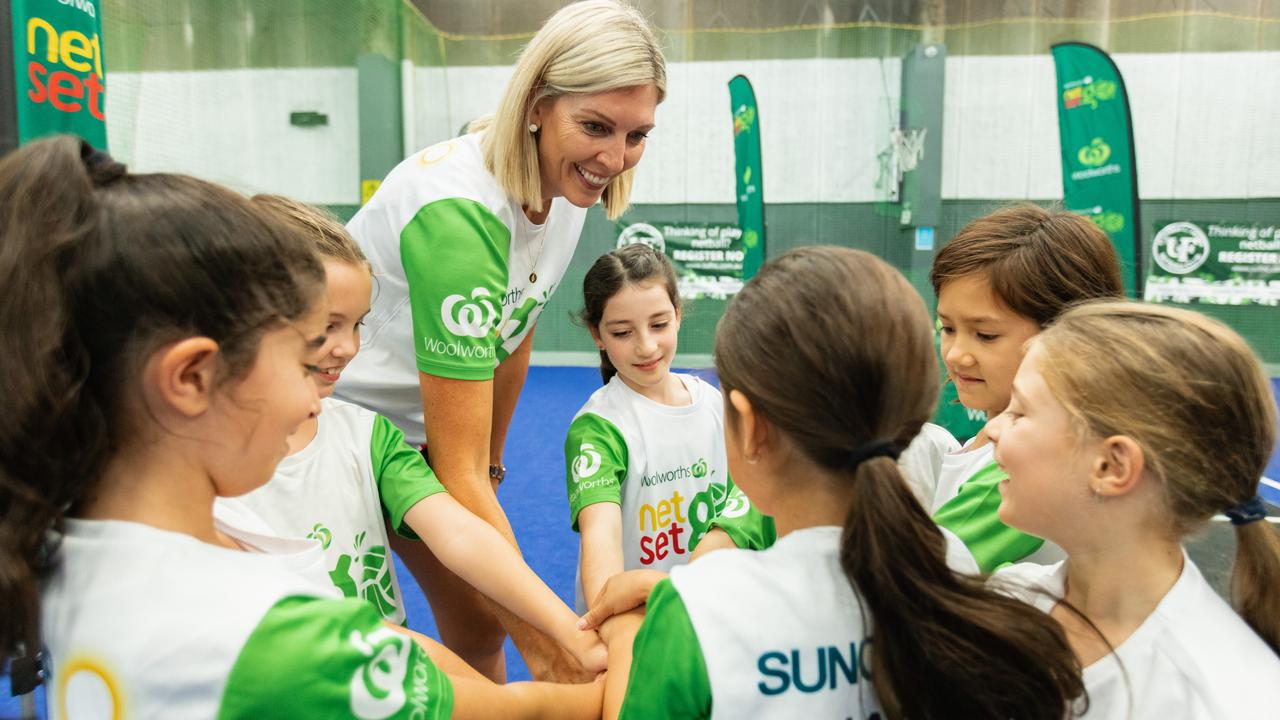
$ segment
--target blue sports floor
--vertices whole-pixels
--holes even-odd
[[[564,482],[563,440],[572,417],[601,382],[595,368],[532,367],[510,431],[505,454],[508,475],[499,495],[514,528],[520,545],[530,566],[572,607],[574,586],[578,536],[570,530]],[[433,616],[411,575],[397,560],[397,567],[411,628],[437,638]],[[8,678],[0,675],[0,719],[19,717],[20,703],[9,695]],[[508,640],[507,663],[509,680],[524,680],[530,675]],[[1280,505],[1280,482],[1264,482],[1261,493],[1271,502]],[[1280,453],[1275,454],[1268,468],[1266,476],[1280,481]],[[44,717],[43,690],[37,692],[38,717]],[[696,372],[705,379],[715,383],[714,375],[709,371]],[[1273,388],[1280,397],[1280,379],[1274,379]]]

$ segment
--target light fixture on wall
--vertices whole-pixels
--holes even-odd
[[[299,127],[313,127],[324,126],[328,124],[328,115],[317,111],[298,111],[290,113],[290,124]]]

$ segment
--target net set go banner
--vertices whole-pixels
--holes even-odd
[[[105,116],[105,83],[101,31],[101,6],[99,0],[11,0],[12,38],[18,142],[23,143],[52,133],[73,133],[104,150],[107,144]]]

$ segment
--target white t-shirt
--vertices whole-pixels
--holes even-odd
[[[332,398],[323,399],[316,436],[301,450],[283,459],[269,483],[238,498],[218,498],[217,507],[244,507],[262,520],[273,533],[282,537],[313,540],[323,547],[330,583],[348,597],[362,597],[374,605],[390,623],[405,624],[403,601],[391,556],[384,517],[405,537],[417,537],[402,524],[405,511],[424,498],[445,491],[418,451],[407,445],[400,432],[388,420],[364,408]]]
[[[316,571],[324,559],[315,543],[257,536],[237,530],[224,519],[216,526],[245,547],[269,547],[273,553],[243,552],[201,542],[193,537],[131,522],[68,520],[58,551],[56,569],[40,591],[50,716],[55,719],[97,717],[162,718],[447,717],[452,704],[452,688],[411,640],[384,627],[372,608],[361,601],[317,599]]]
[[[634,391],[618,376],[594,393],[572,421],[565,444],[566,484],[573,527],[577,528],[578,513],[586,506],[604,501],[621,505],[624,570],[653,569],[665,571],[687,562],[694,547],[725,507],[729,491],[729,474],[723,439],[723,405],[720,391],[693,375],[677,374],[692,398],[686,406],[665,406]],[[744,495],[733,511],[745,514],[747,505]]]
[[[387,415],[416,446],[425,442],[418,373],[463,380],[491,380],[495,367],[520,345],[558,286],[574,253],[587,211],[556,197],[544,225],[534,225],[484,166],[478,134],[470,134],[429,147],[404,160],[389,174],[373,197],[347,225],[373,266],[377,286],[360,353],[344,371],[336,389],[338,396]]]
[[[939,468],[937,484],[930,503],[925,504],[931,515],[957,495],[961,486],[980,469],[994,462],[994,444],[988,443],[980,448],[969,450],[975,440],[971,438],[961,448],[951,451],[942,458]]]
[[[925,423],[917,435],[899,457],[899,463],[909,486],[923,506],[928,510],[936,491],[943,466],[950,454],[960,449],[960,444],[944,427],[931,423]]]
[[[1084,678],[1089,698],[1088,710],[1077,717],[1135,720],[1216,720],[1280,717],[1280,703],[1274,694],[1280,687],[1280,659],[1214,591],[1185,552],[1182,575],[1139,628],[1106,657],[1084,669]],[[1065,562],[1047,566],[1027,562],[999,570],[994,579],[1002,589],[1048,613],[1064,595],[1067,569]]]

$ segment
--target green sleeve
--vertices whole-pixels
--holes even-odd
[[[653,718],[710,718],[712,706],[712,694],[704,657],[684,604],[668,578],[656,584],[648,599],[644,620],[634,640],[632,664],[626,693],[618,720],[647,720]]]
[[[1004,564],[1016,562],[1035,552],[1044,543],[1042,539],[1023,533],[1004,524],[998,517],[998,509],[1001,503],[998,485],[1009,476],[993,463],[982,468],[961,485],[956,496],[939,508],[932,516],[936,523],[954,533],[963,541],[982,573],[989,574]]]
[[[482,204],[470,200],[451,198],[424,205],[400,233],[400,253],[409,291],[417,365],[420,371],[434,376],[465,380],[491,380],[498,362],[497,350],[501,343],[498,332],[508,277],[509,229]]]
[[[627,474],[628,452],[625,440],[617,427],[603,417],[590,413],[583,413],[572,422],[565,442],[566,482],[573,531],[578,531],[578,516],[582,508],[595,503],[606,502],[621,503],[621,485]]]
[[[723,511],[711,523],[711,528],[718,528],[726,532],[737,547],[742,549],[761,550],[771,547],[777,539],[775,524],[772,517],[760,513],[741,490],[736,487],[730,477],[728,498]]]
[[[395,532],[402,537],[417,540],[417,536],[403,521],[405,513],[418,502],[429,496],[446,491],[420,452],[406,442],[401,431],[381,414],[374,418],[370,448],[373,473],[383,507]]]
[[[333,600],[290,596],[271,608],[249,637],[230,672],[219,708],[219,719],[252,718],[303,719],[329,717],[447,719],[453,710],[453,689],[447,677],[431,663],[425,652],[409,637],[385,626],[373,606],[359,599]]]

